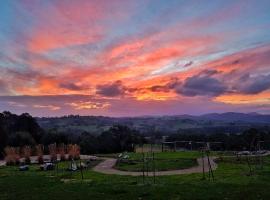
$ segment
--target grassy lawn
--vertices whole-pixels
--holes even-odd
[[[146,171],[147,166],[151,172],[155,165],[156,172],[157,171],[164,171],[171,170],[184,169],[192,167],[197,165],[197,163],[196,159],[200,154],[197,152],[165,152],[161,153],[155,153],[155,161],[153,162],[145,163],[145,165],[143,165],[143,157],[142,153],[128,153],[129,157],[128,159],[120,160],[119,161],[115,167],[117,169],[127,171],[142,171],[144,167]],[[149,156],[150,154],[145,153],[145,157]]]
[[[160,159],[170,159],[187,158],[193,158],[195,159],[201,156],[201,153],[197,151],[182,151],[178,152],[161,152],[155,153],[155,158]],[[141,159],[142,157],[142,153],[127,153],[130,159]],[[146,152],[145,155],[147,155]]]
[[[180,169],[184,169],[192,167],[197,165],[197,163],[196,159],[178,158],[180,159],[157,159],[153,162],[149,162],[148,166],[146,163],[143,167],[143,161],[141,160],[133,160],[129,159],[128,161],[119,161],[115,167],[117,169],[125,171],[142,171],[145,166],[145,168],[146,171],[146,168],[149,167],[149,170],[152,170],[155,165],[156,172],[157,171],[163,171]]]
[[[202,174],[197,174],[168,176],[156,177],[156,184],[152,184],[144,185],[142,181],[142,177],[135,177],[111,175],[105,175],[94,172],[90,169],[84,172],[84,179],[82,182],[80,172],[71,173],[64,171],[57,174],[53,171],[44,172],[42,171],[37,171],[37,166],[31,166],[30,171],[20,172],[17,167],[0,167],[0,200],[6,200],[17,199],[24,200],[29,199],[52,200],[66,199],[64,200],[91,199],[127,199],[131,200],[140,199],[196,199],[202,200],[215,199],[235,199],[256,200],[261,199],[266,200],[270,199],[270,163],[265,164],[263,169],[255,171],[253,176],[247,175],[249,170],[247,165],[243,163],[234,164],[234,162],[227,162],[219,161],[218,169],[214,173],[215,177],[215,181],[201,180]],[[63,181],[64,176],[69,181]],[[171,154],[172,157],[177,156]]]

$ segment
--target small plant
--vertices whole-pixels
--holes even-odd
[[[51,158],[51,162],[53,162],[57,161],[57,147],[55,143],[54,144],[50,144],[48,147],[49,149],[49,153]]]
[[[19,161],[20,157],[18,152],[19,152],[18,148],[12,147],[7,147],[4,149],[5,153],[5,160],[8,166],[9,165],[14,165],[19,164]]]
[[[38,162],[39,164],[43,164],[44,162],[43,156],[44,152],[44,146],[40,144],[38,145],[36,145],[36,154],[38,158]]]
[[[66,159],[66,155],[65,157],[66,151],[66,145],[64,144],[60,144],[58,148],[58,152],[60,155],[60,159],[61,161],[65,161]]]
[[[74,159],[80,159],[80,146],[76,144],[74,146],[75,150],[75,154]]]
[[[69,144],[68,147],[68,154],[69,160],[75,159],[74,160],[81,158],[80,157],[80,147],[76,144],[72,145],[74,144]]]
[[[22,148],[22,157],[26,158],[25,159],[25,164],[30,164],[31,162],[31,158],[30,160],[31,153],[32,151],[30,146],[25,146],[23,147]]]

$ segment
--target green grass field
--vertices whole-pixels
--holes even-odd
[[[156,177],[156,184],[143,184],[142,177],[135,177],[112,175],[105,175],[94,172],[90,169],[84,172],[84,179],[82,182],[80,172],[71,173],[65,171],[57,173],[54,171],[42,172],[37,170],[38,166],[31,166],[30,171],[20,172],[17,167],[0,167],[0,200],[14,199],[27,200],[25,199],[55,200],[63,199],[67,200],[84,199],[155,199],[224,199],[234,199],[257,200],[262,199],[266,200],[270,199],[270,163],[269,165],[270,157],[264,159],[265,164],[263,170],[256,170],[252,176],[249,175],[249,168],[244,162],[235,164],[233,160],[218,161],[218,168],[214,173],[215,177],[215,181],[201,180],[202,174],[179,175]],[[173,158],[177,157],[177,153],[161,153],[158,157]],[[190,158],[196,157],[196,153],[191,152],[189,153],[182,153],[183,157]],[[61,167],[63,169],[67,166],[63,163]],[[150,183],[152,179],[150,177],[148,181]]]
[[[128,153],[129,158],[128,159],[120,160],[115,167],[117,169],[125,171],[143,171],[143,167],[146,171],[147,166],[151,171],[155,166],[155,171],[164,171],[171,170],[184,169],[192,167],[197,165],[197,163],[196,158],[200,156],[199,152],[174,152],[176,153],[168,152],[165,152],[161,153],[155,153],[155,161],[143,164],[143,158],[142,153]],[[151,161],[152,158],[150,152],[149,154],[145,153],[145,157],[149,157]]]

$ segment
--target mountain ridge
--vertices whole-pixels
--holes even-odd
[[[45,129],[56,129],[59,131],[69,133],[76,133],[89,132],[95,134],[99,134],[103,131],[108,129],[115,124],[124,125],[146,134],[150,134],[154,132],[158,132],[162,134],[170,134],[182,132],[210,133],[237,133],[252,127],[259,127],[270,126],[270,115],[266,115],[250,113],[245,113],[228,112],[224,113],[211,113],[197,116],[189,115],[158,116],[130,117],[117,117],[95,116],[83,116],[73,115],[60,117],[46,118],[36,118],[40,126]]]

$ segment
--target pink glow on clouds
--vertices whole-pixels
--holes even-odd
[[[182,8],[180,4],[168,6],[161,2],[149,1],[68,1],[42,2],[42,6],[36,1],[26,0],[13,5],[15,9],[14,15],[18,22],[11,23],[15,34],[10,38],[4,35],[6,47],[0,47],[1,52],[0,57],[0,108],[7,108],[16,112],[27,111],[39,115],[45,111],[50,115],[58,115],[71,113],[82,114],[100,114],[116,116],[129,115],[194,113],[229,111],[257,111],[269,114],[270,91],[270,37],[265,31],[265,27],[269,26],[263,18],[253,19],[254,12],[264,12],[264,6],[254,6],[252,1],[248,3],[244,1],[209,5],[193,5],[187,2],[186,6],[194,8],[188,16],[181,16],[181,12],[176,12],[177,8]],[[22,22],[25,17],[30,23]],[[169,23],[163,22],[163,18],[167,19]],[[0,32],[0,36],[6,32]],[[257,20],[254,26],[253,21]],[[42,98],[42,102],[37,101]]]

